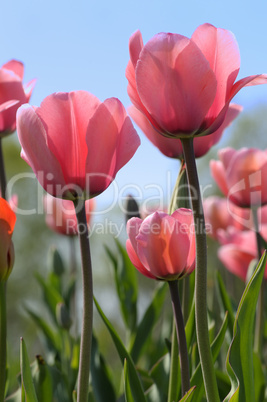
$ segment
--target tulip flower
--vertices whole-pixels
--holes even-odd
[[[258,252],[256,240],[255,232],[251,230],[243,231],[234,230],[226,232],[221,229],[218,234],[218,238],[222,245],[218,251],[218,256],[221,261],[226,268],[235,275],[242,279],[244,281],[246,281],[248,273],[249,265],[253,260],[258,261]],[[264,239],[267,239],[267,225],[263,225],[261,233]],[[265,270],[265,279],[267,279],[267,270]]]
[[[189,274],[194,270],[195,264],[195,243],[193,217],[192,210],[181,208],[174,212],[171,216],[163,212],[156,212],[144,219],[134,218],[130,219],[127,224],[127,230],[129,238],[126,243],[127,252],[134,266],[144,275],[150,278],[169,281],[180,279]]]
[[[6,200],[0,197],[0,282],[7,280],[12,270],[14,263],[14,248],[12,240],[12,236],[16,220],[16,216]]]
[[[141,112],[134,106],[130,106],[127,110],[134,121],[141,129],[149,140],[167,157],[183,159],[183,152],[182,145],[180,139],[176,138],[169,138],[164,136],[158,135],[158,132],[152,125],[145,115]],[[220,140],[224,131],[232,122],[239,114],[242,110],[241,106],[233,104],[230,104],[229,108],[226,114],[226,116],[222,124],[215,132],[204,138],[202,137],[194,137],[194,150],[196,159],[205,155],[209,151],[211,147],[217,144]]]
[[[39,107],[33,107],[27,104],[20,107],[17,114],[17,127],[18,135],[22,148],[21,156],[32,168],[38,180],[45,190],[52,195],[61,198],[74,199],[82,193],[85,198],[93,197],[103,192],[115,178],[116,174],[132,157],[140,144],[140,140],[121,102],[115,98],[110,98],[101,103],[94,95],[84,91],[76,91],[68,93],[55,93],[45,98]]]
[[[203,204],[205,216],[206,226],[206,231],[209,236],[213,238],[218,240],[218,229],[226,230],[230,228],[233,228],[238,231],[252,229],[253,227],[253,221],[250,209],[240,208],[225,198],[223,198],[216,196],[210,196],[204,200]]]
[[[78,234],[78,230],[77,219],[75,209],[72,201],[68,200],[64,200],[53,197],[47,194],[44,198],[44,208],[46,215],[46,223],[49,228],[57,233],[70,236],[74,236]],[[89,200],[86,200],[85,204],[87,223],[89,224],[92,212],[95,208],[95,202],[94,198]]]
[[[197,28],[190,39],[182,35],[169,33],[160,33],[156,35],[144,45],[140,31],[136,31],[131,37],[129,42],[130,60],[127,66],[126,75],[128,82],[128,94],[134,106],[143,113],[158,133],[171,138],[185,138],[210,134],[215,132],[224,122],[230,102],[240,89],[245,86],[267,83],[267,75],[256,75],[247,77],[235,82],[240,68],[240,58],[238,46],[234,35],[229,31],[215,27],[209,24],[203,24]]]
[[[29,102],[30,97],[32,92],[35,85],[35,79],[24,85],[22,83],[24,72],[24,68],[23,64],[19,61],[15,60],[11,60],[2,66],[0,70],[0,137],[6,136],[14,131],[16,127],[16,113],[18,108],[23,104]]]
[[[235,150],[231,148],[226,148],[219,151],[218,154],[221,161],[216,161],[212,160],[210,163],[211,172],[221,191],[232,202],[238,206],[243,208],[256,207],[267,204],[267,152],[252,148],[243,148],[239,150]]]

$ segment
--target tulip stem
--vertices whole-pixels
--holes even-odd
[[[180,303],[178,288],[178,280],[168,281],[171,297],[176,329],[178,345],[179,347],[179,352],[181,373],[182,393],[182,397],[190,388],[190,382],[189,363],[187,346],[183,316]]]
[[[93,286],[92,269],[89,240],[85,209],[85,201],[78,200],[74,202],[78,225],[78,233],[80,244],[82,267],[83,307],[82,329],[81,333],[80,354],[77,391],[77,402],[84,402],[88,400],[89,377],[90,371],[91,346],[92,340],[93,310]]]
[[[0,136],[0,183],[1,197],[5,199],[7,199],[6,196],[7,196],[6,191],[7,184],[6,183],[6,176],[5,171],[3,154],[2,143],[2,139]]]
[[[181,139],[186,165],[187,174],[191,197],[192,208],[194,215],[195,232],[196,240],[196,265],[195,288],[195,307],[196,325],[197,341],[201,365],[207,400],[210,402],[220,402],[219,394],[216,379],[213,362],[209,339],[207,308],[207,246],[203,208],[200,190],[197,170],[194,152],[193,138],[186,138]]]
[[[261,356],[262,348],[262,344],[264,328],[264,296],[265,286],[265,282],[263,279],[262,283],[258,301],[256,317],[255,328],[254,351]],[[262,254],[262,242],[259,230],[258,215],[257,216],[258,210],[253,208],[252,207],[252,211],[255,231],[257,245],[258,257],[259,261]]]
[[[5,282],[0,282],[0,401],[4,401],[6,381],[6,330],[7,332],[6,325],[6,299]]]

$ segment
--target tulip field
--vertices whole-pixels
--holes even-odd
[[[249,87],[267,84],[267,73],[239,77],[240,53],[234,33],[205,22],[198,26],[190,37],[175,33],[157,33],[145,43],[139,29],[129,37],[129,58],[125,73],[131,106],[127,108],[116,96],[103,100],[84,89],[47,94],[38,107],[31,100],[37,84],[35,79],[24,83],[24,63],[15,59],[5,62],[0,72],[0,401],[19,402],[183,402],[267,402],[267,271],[266,267],[267,229],[267,151],[261,147],[248,147],[245,133],[240,147],[226,137],[230,126],[242,121],[243,106],[234,102],[235,95]],[[177,161],[176,181],[167,202],[159,206],[129,194],[125,197],[114,190],[112,207],[97,213],[103,195],[116,185],[116,180],[142,146],[138,129],[160,153]],[[248,119],[241,127],[249,129]],[[252,116],[252,126],[259,118]]]

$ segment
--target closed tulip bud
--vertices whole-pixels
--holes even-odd
[[[14,263],[14,248],[12,240],[12,236],[16,220],[16,216],[5,199],[0,198],[0,281],[6,281],[11,273]]]

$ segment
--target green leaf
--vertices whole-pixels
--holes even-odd
[[[231,383],[231,390],[225,399],[225,402],[230,401],[247,401],[251,402],[255,401],[255,386],[254,379],[253,356],[253,342],[254,320],[258,297],[266,265],[266,253],[265,251],[255,271],[247,285],[241,298],[238,308],[234,324],[233,339],[228,351],[226,366]]]
[[[266,382],[260,357],[258,354],[254,353],[253,356],[254,375],[255,383],[255,400],[258,401],[263,401],[264,399],[266,384]]]
[[[196,388],[195,386],[191,388],[184,396],[179,402],[189,402],[193,400],[192,398],[196,395],[194,393]],[[195,402],[195,399],[194,400]]]
[[[20,388],[11,395],[5,399],[5,402],[23,402],[26,400],[23,397],[22,393],[22,389]]]
[[[34,362],[31,366],[32,376],[37,396],[39,402],[45,402],[53,400],[53,383],[51,373],[46,363],[40,355],[37,355]]]
[[[123,319],[126,325],[131,331],[135,330],[137,318],[137,305],[136,307],[138,289],[137,282],[137,276],[135,267],[132,264],[125,249],[122,246],[118,240],[116,240],[116,244],[118,249],[118,255],[114,255],[111,250],[107,246],[106,249],[107,253],[112,263],[114,270],[116,287]]]
[[[21,339],[20,348],[20,365],[22,378],[22,382],[25,392],[25,394],[27,402],[38,402],[31,374],[31,370],[28,357],[26,346],[24,341],[22,337]]]
[[[127,359],[125,359],[124,366],[124,384],[125,398],[125,402],[135,402],[132,395],[131,390],[129,378],[129,371],[127,361]]]
[[[227,310],[228,312],[228,328],[232,339],[233,333],[233,329],[234,325],[235,317],[233,310],[231,301],[224,284],[221,275],[219,271],[217,271],[217,282],[220,298],[224,310],[224,314]]]
[[[160,398],[160,402],[161,401],[167,400],[168,394],[169,373],[170,369],[170,354],[168,353],[162,357],[152,368],[150,372],[150,375],[154,382],[154,383],[158,390],[158,394]]]
[[[223,322],[219,331],[216,337],[212,343],[211,345],[211,349],[213,360],[213,362],[215,362],[219,354],[222,344],[224,340],[228,322],[228,313],[226,312]],[[196,389],[194,393],[194,402],[198,402],[202,401],[202,399],[204,392],[204,386],[201,367],[200,363],[199,363],[193,374],[190,382],[191,384],[196,386]]]
[[[130,348],[130,353],[132,357],[134,362],[137,362],[145,346],[146,342],[151,334],[154,326],[157,322],[160,315],[162,311],[162,309],[165,299],[167,288],[165,282],[159,286],[155,292],[151,302],[146,311],[138,327],[132,344]]]
[[[189,315],[185,328],[186,338],[188,348],[193,344],[193,340],[195,332],[195,301],[193,301]]]
[[[59,293],[57,289],[53,287],[50,283],[45,281],[45,280],[39,273],[35,273],[35,276],[43,291],[43,297],[47,307],[55,323],[57,324],[56,313],[56,307],[58,303],[63,302],[64,302],[62,295]]]
[[[45,339],[48,348],[53,350],[57,352],[59,352],[60,348],[60,342],[58,337],[56,333],[54,333],[50,326],[47,323],[44,319],[29,309],[27,307],[26,310],[40,330]]]
[[[97,340],[93,334],[92,339],[91,372],[94,395],[96,401],[101,402],[103,401],[116,402],[116,395],[111,381],[111,377],[108,371],[106,364],[102,355],[100,354]]]
[[[146,398],[137,372],[132,359],[115,330],[104,314],[100,307],[95,298],[94,297],[94,301],[97,309],[112,338],[115,346],[120,357],[123,366],[124,364],[124,360],[127,359],[128,369],[129,380],[132,394],[134,399],[139,402],[146,402]]]

